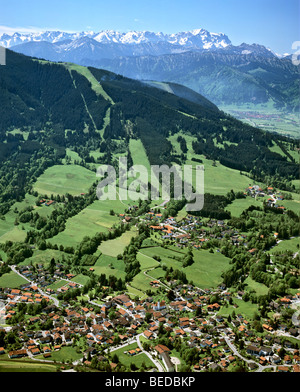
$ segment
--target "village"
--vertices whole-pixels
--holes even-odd
[[[282,323],[274,325],[274,321],[262,320],[263,333],[257,333],[253,325],[238,312],[233,316],[224,317],[217,315],[220,308],[232,300],[232,294],[221,285],[216,291],[204,290],[188,285],[178,285],[172,292],[172,298],[165,294],[165,300],[155,301],[151,296],[143,300],[132,300],[127,294],[111,295],[101,306],[95,299],[85,302],[84,306],[74,305],[74,300],[58,302],[56,293],[40,283],[47,273],[40,265],[34,277],[30,266],[19,268],[11,267],[28,280],[28,284],[24,285],[19,289],[4,289],[0,290],[1,314],[2,327],[6,334],[11,331],[17,334],[20,348],[8,351],[0,346],[0,354],[7,354],[10,359],[27,357],[51,362],[51,354],[73,344],[78,337],[84,338],[87,348],[82,354],[82,360],[69,365],[75,365],[80,363],[84,366],[91,366],[93,356],[103,361],[107,361],[112,371],[117,367],[117,363],[111,362],[105,355],[108,349],[112,353],[122,345],[125,351],[128,343],[138,342],[137,348],[127,352],[128,357],[146,353],[153,363],[153,369],[160,371],[175,371],[175,366],[169,343],[165,344],[160,343],[162,337],[172,345],[176,342],[190,348],[194,348],[201,353],[201,359],[192,365],[190,371],[221,371],[233,366],[238,361],[242,361],[247,371],[262,371],[266,369],[282,372],[300,371],[299,342],[295,344],[295,339],[299,338],[299,327],[290,328]],[[28,305],[40,304],[38,313],[15,325],[12,321],[23,308],[23,304]],[[70,274],[65,275],[59,264],[53,279],[65,279],[69,281],[56,292],[65,292],[81,286],[72,282]],[[300,292],[293,296],[281,298],[276,302],[276,313],[300,302]],[[151,285],[160,285],[160,281],[151,281]],[[244,295],[239,292],[237,296]]]
[[[269,303],[269,309],[276,312],[276,318],[258,315],[257,320],[251,320],[241,314],[232,300],[244,298],[244,291],[231,290],[221,283],[216,289],[203,289],[176,279],[170,281],[155,279],[149,280],[149,290],[155,287],[158,291],[142,299],[130,296],[125,292],[115,291],[109,287],[101,286],[101,298],[83,295],[83,285],[74,281],[76,274],[66,271],[63,263],[54,263],[51,273],[45,264],[29,265],[9,265],[10,269],[28,282],[17,288],[0,288],[0,360],[4,357],[11,359],[28,358],[37,362],[52,363],[54,354],[68,347],[76,347],[81,358],[61,364],[61,369],[77,370],[81,368],[104,369],[108,371],[119,371],[121,365],[114,353],[120,351],[130,359],[143,355],[150,360],[147,371],[173,372],[182,370],[198,372],[205,371],[235,371],[240,368],[244,371],[300,372],[299,340],[300,334],[299,323],[296,318],[292,321],[285,316],[289,310],[297,307],[300,302],[300,292],[280,297]],[[138,218],[147,224],[152,234],[164,242],[172,241],[175,247],[201,249],[209,240],[226,238],[234,245],[248,248],[247,237],[229,226],[222,219],[208,219],[205,223],[198,217],[187,215],[179,221],[172,217],[163,218],[163,214],[154,208]],[[283,197],[275,193],[271,187],[264,191],[258,186],[250,186],[244,191],[247,197],[268,197],[276,208]],[[178,352],[189,350],[189,359],[183,362],[178,357]],[[7,334],[15,334],[11,344],[1,347]],[[130,214],[120,214],[120,219],[128,225],[133,218]],[[232,313],[220,312],[233,304]],[[249,249],[250,254],[255,253],[256,249]]]

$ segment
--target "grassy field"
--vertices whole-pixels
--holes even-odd
[[[10,241],[16,242],[20,241],[21,242],[25,240],[26,236],[26,231],[24,231],[19,227],[15,227],[10,225],[6,225],[0,224],[0,235],[0,242],[5,243],[3,242]]]
[[[294,211],[297,214],[299,214],[300,210],[300,195],[296,193],[292,193],[293,200],[288,200],[288,199],[280,201],[279,204],[290,210]],[[298,183],[299,185],[299,180]]]
[[[76,283],[83,285],[87,283],[89,281],[89,277],[87,275],[79,274],[77,275],[73,278],[71,280]]]
[[[141,271],[141,272],[134,276],[133,280],[130,282],[130,286],[144,293],[148,290],[151,289],[151,291],[155,291],[158,289],[156,288],[151,286],[150,283],[153,279],[145,275],[143,271]],[[155,270],[151,270],[150,275],[153,271]]]
[[[178,251],[175,247],[173,248],[152,247],[150,248],[142,248],[138,256],[141,254],[149,257],[149,267],[154,267],[157,261],[151,258],[156,255],[161,257],[161,262],[156,265],[158,267],[164,264],[169,268],[183,270],[186,275],[187,279],[199,287],[204,288],[216,287],[222,280],[221,276],[222,272],[227,270],[229,267],[229,260],[219,252],[211,253],[207,250],[197,250],[193,251],[194,257],[194,263],[190,266],[182,268],[182,262],[176,258],[182,258],[187,250],[182,250]],[[144,279],[140,273],[140,276],[135,280],[133,286],[142,289],[142,284],[148,287],[149,280],[146,276]],[[154,269],[149,271],[149,275],[159,277],[164,276],[161,270],[157,271]]]
[[[72,362],[78,360],[82,358],[82,353],[77,353],[75,347],[67,346],[66,347],[62,347],[60,350],[51,352],[51,357],[47,358],[49,360],[54,361],[67,363],[68,362]],[[44,359],[43,355],[37,355],[36,358],[39,359]]]
[[[63,286],[67,285],[69,283],[65,280],[61,279],[57,281],[48,286],[50,288],[54,290],[55,291],[62,287]]]
[[[244,283],[248,286],[246,286],[246,289],[253,290],[255,291],[257,295],[266,295],[268,292],[268,287],[261,283],[259,283],[255,281],[249,276],[245,279]]]
[[[145,248],[141,248],[140,253],[147,256],[151,258],[154,256],[159,256],[161,259],[161,264],[163,263],[167,265],[168,267],[173,263],[174,267],[178,268],[182,265],[180,261],[176,260],[176,258],[181,258],[185,255],[185,251],[183,250],[169,248],[165,248],[157,246],[155,247]],[[152,259],[155,261],[157,260]]]
[[[204,167],[204,192],[219,195],[224,195],[228,193],[231,189],[235,191],[244,191],[245,188],[248,187],[251,180],[247,176],[241,175],[239,171],[226,167],[222,165],[218,162],[216,162],[216,166],[214,166],[213,161],[207,159],[202,156],[198,156],[202,159]],[[195,168],[196,163],[192,161],[187,161],[187,164],[192,164]]]
[[[128,284],[126,284],[126,290],[128,291],[124,292],[132,299],[134,299],[136,296],[140,298],[141,299],[143,299],[147,297],[147,295],[146,293],[135,288],[134,288]]]
[[[181,134],[183,133],[178,133],[167,138],[172,142],[175,154],[181,153],[180,147],[177,138],[179,135],[184,136],[188,148],[186,165],[192,165],[194,169],[197,165],[204,165],[204,193],[211,193],[219,195],[224,195],[232,189],[235,191],[243,191],[247,187],[251,181],[248,177],[240,174],[240,171],[229,168],[222,165],[218,162],[214,162],[211,160],[207,159],[202,155],[195,154],[193,151],[192,143],[197,137]],[[203,162],[202,164],[195,162],[190,159],[194,157],[201,159]]]
[[[80,162],[82,161],[82,159],[77,152],[74,151],[68,148],[66,148],[66,156],[70,159],[70,163],[74,164],[75,161]],[[64,164],[66,160],[64,158],[63,162]]]
[[[56,372],[56,371],[57,366],[58,365],[31,361],[33,362],[29,362],[26,360],[2,360],[1,358],[0,363],[0,373],[3,372]]]
[[[42,217],[48,217],[52,212],[54,210],[59,207],[59,202],[49,206],[42,205],[40,206],[36,206],[36,197],[30,194],[26,194],[24,199],[20,202],[15,202],[11,207],[9,211],[5,214],[4,219],[0,219],[0,242],[5,242],[6,240],[17,241],[22,241],[25,239],[27,231],[32,229],[29,223],[19,223],[19,225],[15,225],[15,221],[18,216],[18,212],[28,207],[33,207],[33,212],[37,212]]]
[[[133,162],[134,165],[141,165],[145,167],[146,167],[148,174],[148,178],[145,178],[141,177],[143,181],[147,183],[149,179],[149,183],[150,182],[151,178],[151,166],[146,153],[145,149],[141,140],[130,139],[129,146],[130,152]],[[160,197],[157,199],[153,199],[151,205],[152,206],[156,206],[161,204],[164,200]],[[161,196],[161,185],[159,188],[160,194]],[[128,182],[130,183],[130,178]]]
[[[298,237],[287,240],[283,240],[278,243],[278,244],[268,251],[268,253],[273,254],[278,253],[280,252],[291,251],[294,253],[299,252],[299,248],[298,249],[297,245],[299,246],[300,242],[299,241],[299,237]]]
[[[33,265],[38,264],[44,264],[47,266],[50,262],[50,261],[53,257],[56,261],[60,259],[64,256],[66,260],[68,258],[68,254],[65,253],[58,250],[52,249],[40,250],[36,249],[33,251],[33,255],[29,258],[26,258],[20,265],[24,264],[25,265],[31,264],[32,263]]]
[[[114,104],[113,100],[111,98],[104,90],[101,85],[89,70],[88,68],[76,64],[70,63],[64,63],[64,65],[69,71],[74,70],[81,74],[88,79],[91,84],[92,88],[96,93],[96,94],[101,95],[112,104]]]
[[[137,230],[134,226],[130,231],[127,231],[124,233],[119,237],[115,239],[102,242],[98,249],[104,254],[110,256],[116,257],[118,255],[123,253],[125,247],[129,244],[132,237],[136,236],[137,232]]]
[[[125,265],[123,261],[124,260],[119,260],[115,257],[110,256],[102,254],[98,259],[93,268],[96,274],[99,275],[104,274],[108,277],[111,275],[115,276],[119,279],[120,278],[124,279],[126,274],[125,271]]]
[[[8,240],[15,241],[22,241],[25,239],[27,230],[31,228],[28,223],[16,225],[15,226],[15,222],[17,215],[14,211],[16,207],[19,211],[27,207],[35,205],[35,197],[27,194],[26,195],[23,201],[14,203],[10,210],[5,214],[4,219],[0,219],[0,242],[4,242]]]
[[[11,272],[3,274],[0,278],[0,287],[6,288],[4,287],[11,288],[16,288],[23,284],[27,283],[28,281],[17,274],[15,272],[11,271]]]
[[[120,362],[125,365],[129,367],[132,362],[139,369],[144,361],[145,366],[148,367],[155,367],[155,366],[151,360],[150,360],[146,354],[142,353],[136,354],[132,356],[128,355],[130,354],[125,354],[124,351],[127,351],[134,350],[138,347],[137,343],[133,343],[119,349],[113,351],[112,354],[116,354],[117,355]]]
[[[232,216],[235,217],[239,217],[242,212],[246,209],[252,205],[259,207],[263,207],[263,198],[258,198],[256,199],[251,197],[247,197],[244,199],[237,199],[227,206],[226,205],[226,210],[230,211]]]
[[[187,279],[192,282],[197,286],[203,288],[216,288],[222,281],[221,274],[229,268],[229,262],[230,260],[220,253],[218,252],[211,253],[207,250],[195,250],[194,253],[194,262],[192,265],[185,268],[183,270],[186,274]]]
[[[152,257],[154,254],[152,256],[144,254],[142,250],[140,251],[139,251],[137,255],[137,259],[140,263],[141,267],[141,270],[146,270],[150,268],[157,268],[155,267],[159,266],[159,262]]]
[[[110,210],[113,209],[116,214],[123,213],[126,206],[119,200],[112,201],[108,200],[103,201],[101,200],[97,200],[84,209],[78,214],[68,219],[65,230],[49,240],[51,243],[60,245],[61,244],[65,246],[75,246],[82,240],[84,236],[93,236],[98,232],[107,232],[111,226],[120,222],[118,215],[110,215]]]
[[[218,315],[226,316],[231,315],[233,311],[237,314],[241,314],[248,320],[253,319],[254,314],[258,312],[258,308],[257,304],[254,304],[250,302],[251,301],[246,302],[240,299],[234,298],[233,299],[233,305],[228,305],[227,307],[223,306],[218,313]]]
[[[79,195],[88,191],[93,182],[97,182],[97,178],[95,173],[83,167],[78,165],[71,164],[69,165],[55,165],[49,168],[39,177],[34,185],[34,190],[38,192],[42,195],[46,194],[50,197],[51,194],[58,194],[62,195],[68,193],[72,195]]]
[[[145,149],[141,140],[139,139],[130,139],[129,146],[130,153],[132,157],[133,163],[135,165],[142,165],[146,167],[149,173],[151,172],[151,168],[150,165]]]

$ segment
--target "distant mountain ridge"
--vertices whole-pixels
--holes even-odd
[[[80,65],[101,68],[133,79],[178,83],[196,91],[217,105],[253,105],[257,107],[264,105],[289,112],[299,111],[299,71],[300,67],[293,64],[290,56],[283,57],[277,55],[271,50],[260,44],[251,44],[243,43],[237,46],[233,46],[227,35],[220,33],[211,33],[204,29],[196,29],[191,31],[171,34],[133,31],[121,33],[113,30],[108,30],[97,32],[84,32],[72,33],[57,31],[50,31],[35,33],[15,33],[11,35],[5,34],[0,35],[0,45],[26,55],[52,61],[72,62]]]
[[[178,83],[185,86],[204,96],[217,105],[238,105],[247,104],[260,105],[273,104],[276,108],[290,112],[299,110],[299,66],[295,66],[289,58],[278,58],[265,48],[265,55],[261,54],[263,50],[260,45],[253,45],[241,44],[239,52],[248,52],[243,54],[239,53],[236,47],[229,46],[218,51],[189,51],[184,53],[168,54],[157,56],[128,56],[116,59],[105,59],[94,61],[85,58],[83,62],[87,65],[108,70],[133,79]]]
[[[231,44],[230,40],[224,33],[211,33],[204,29],[197,29],[187,32],[181,32],[170,34],[165,34],[160,32],[156,33],[148,31],[140,31],[120,32],[112,30],[106,30],[98,32],[84,32],[72,33],[57,31],[51,31],[32,33],[15,33],[11,35],[5,34],[0,35],[0,45],[9,48],[18,45],[31,42],[38,42],[45,41],[53,44],[65,41],[76,41],[84,38],[88,38],[103,44],[121,44],[128,45],[169,43],[169,44],[188,48],[203,49],[207,49],[225,47]]]

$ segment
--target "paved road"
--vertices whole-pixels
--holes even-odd
[[[159,372],[164,372],[166,371],[163,367],[158,360],[157,360],[148,352],[144,350],[140,340],[140,336],[144,335],[141,333],[135,337],[125,342],[124,344],[109,348],[104,350],[106,353],[109,349],[110,353],[111,353],[122,348],[126,349],[127,346],[132,343],[137,342],[138,346],[142,351],[154,364],[157,368]]]
[[[150,360],[154,363],[157,368],[159,372],[165,372],[165,371],[164,367],[160,364],[160,362],[153,358],[153,356],[148,352],[144,350],[143,349],[142,345],[140,341],[140,336],[143,334],[139,334],[138,336],[137,334],[137,343],[139,347],[142,351],[142,352],[148,356]]]
[[[277,370],[276,369],[276,365],[269,365],[263,366],[257,362],[250,359],[244,357],[238,352],[236,348],[225,334],[223,334],[223,336],[230,349],[232,350],[233,354],[237,356],[249,364],[249,363],[253,363],[257,365],[258,367],[256,371],[257,372],[263,372],[263,370],[269,368],[273,368],[273,371]]]

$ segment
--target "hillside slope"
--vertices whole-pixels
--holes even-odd
[[[6,210],[11,201],[23,196],[33,180],[48,167],[58,163],[67,157],[67,149],[74,151],[81,157],[82,162],[91,162],[91,152],[100,157],[98,163],[115,163],[114,158],[121,152],[127,152],[130,163],[129,140],[133,138],[141,140],[147,154],[150,164],[170,164],[176,162],[180,164],[185,163],[185,154],[176,154],[169,137],[178,133],[194,136],[192,147],[194,154],[203,154],[209,159],[220,161],[222,165],[235,169],[250,172],[256,176],[274,176],[284,182],[298,177],[298,164],[288,151],[296,142],[289,141],[283,137],[269,134],[245,124],[220,111],[215,105],[203,97],[191,93],[185,88],[174,85],[171,93],[135,80],[129,79],[104,70],[93,68],[87,68],[65,63],[53,63],[30,58],[7,50],[7,65],[0,68],[0,146],[1,176],[0,188],[1,192],[1,209]],[[279,145],[286,153],[282,154],[272,151],[273,145]],[[182,97],[183,95],[195,101],[193,102]]]
[[[206,52],[189,52],[156,56],[139,56],[123,57],[119,59],[105,59],[96,61],[91,58],[81,61],[85,65],[91,65],[119,73],[130,78],[172,82],[184,85],[196,91],[218,105],[238,105],[248,103],[259,105],[268,103],[273,104],[276,108],[289,111],[299,110],[299,68],[292,64],[289,58],[280,59],[275,56],[266,56],[245,50],[250,54],[243,54],[226,48],[218,51]]]

